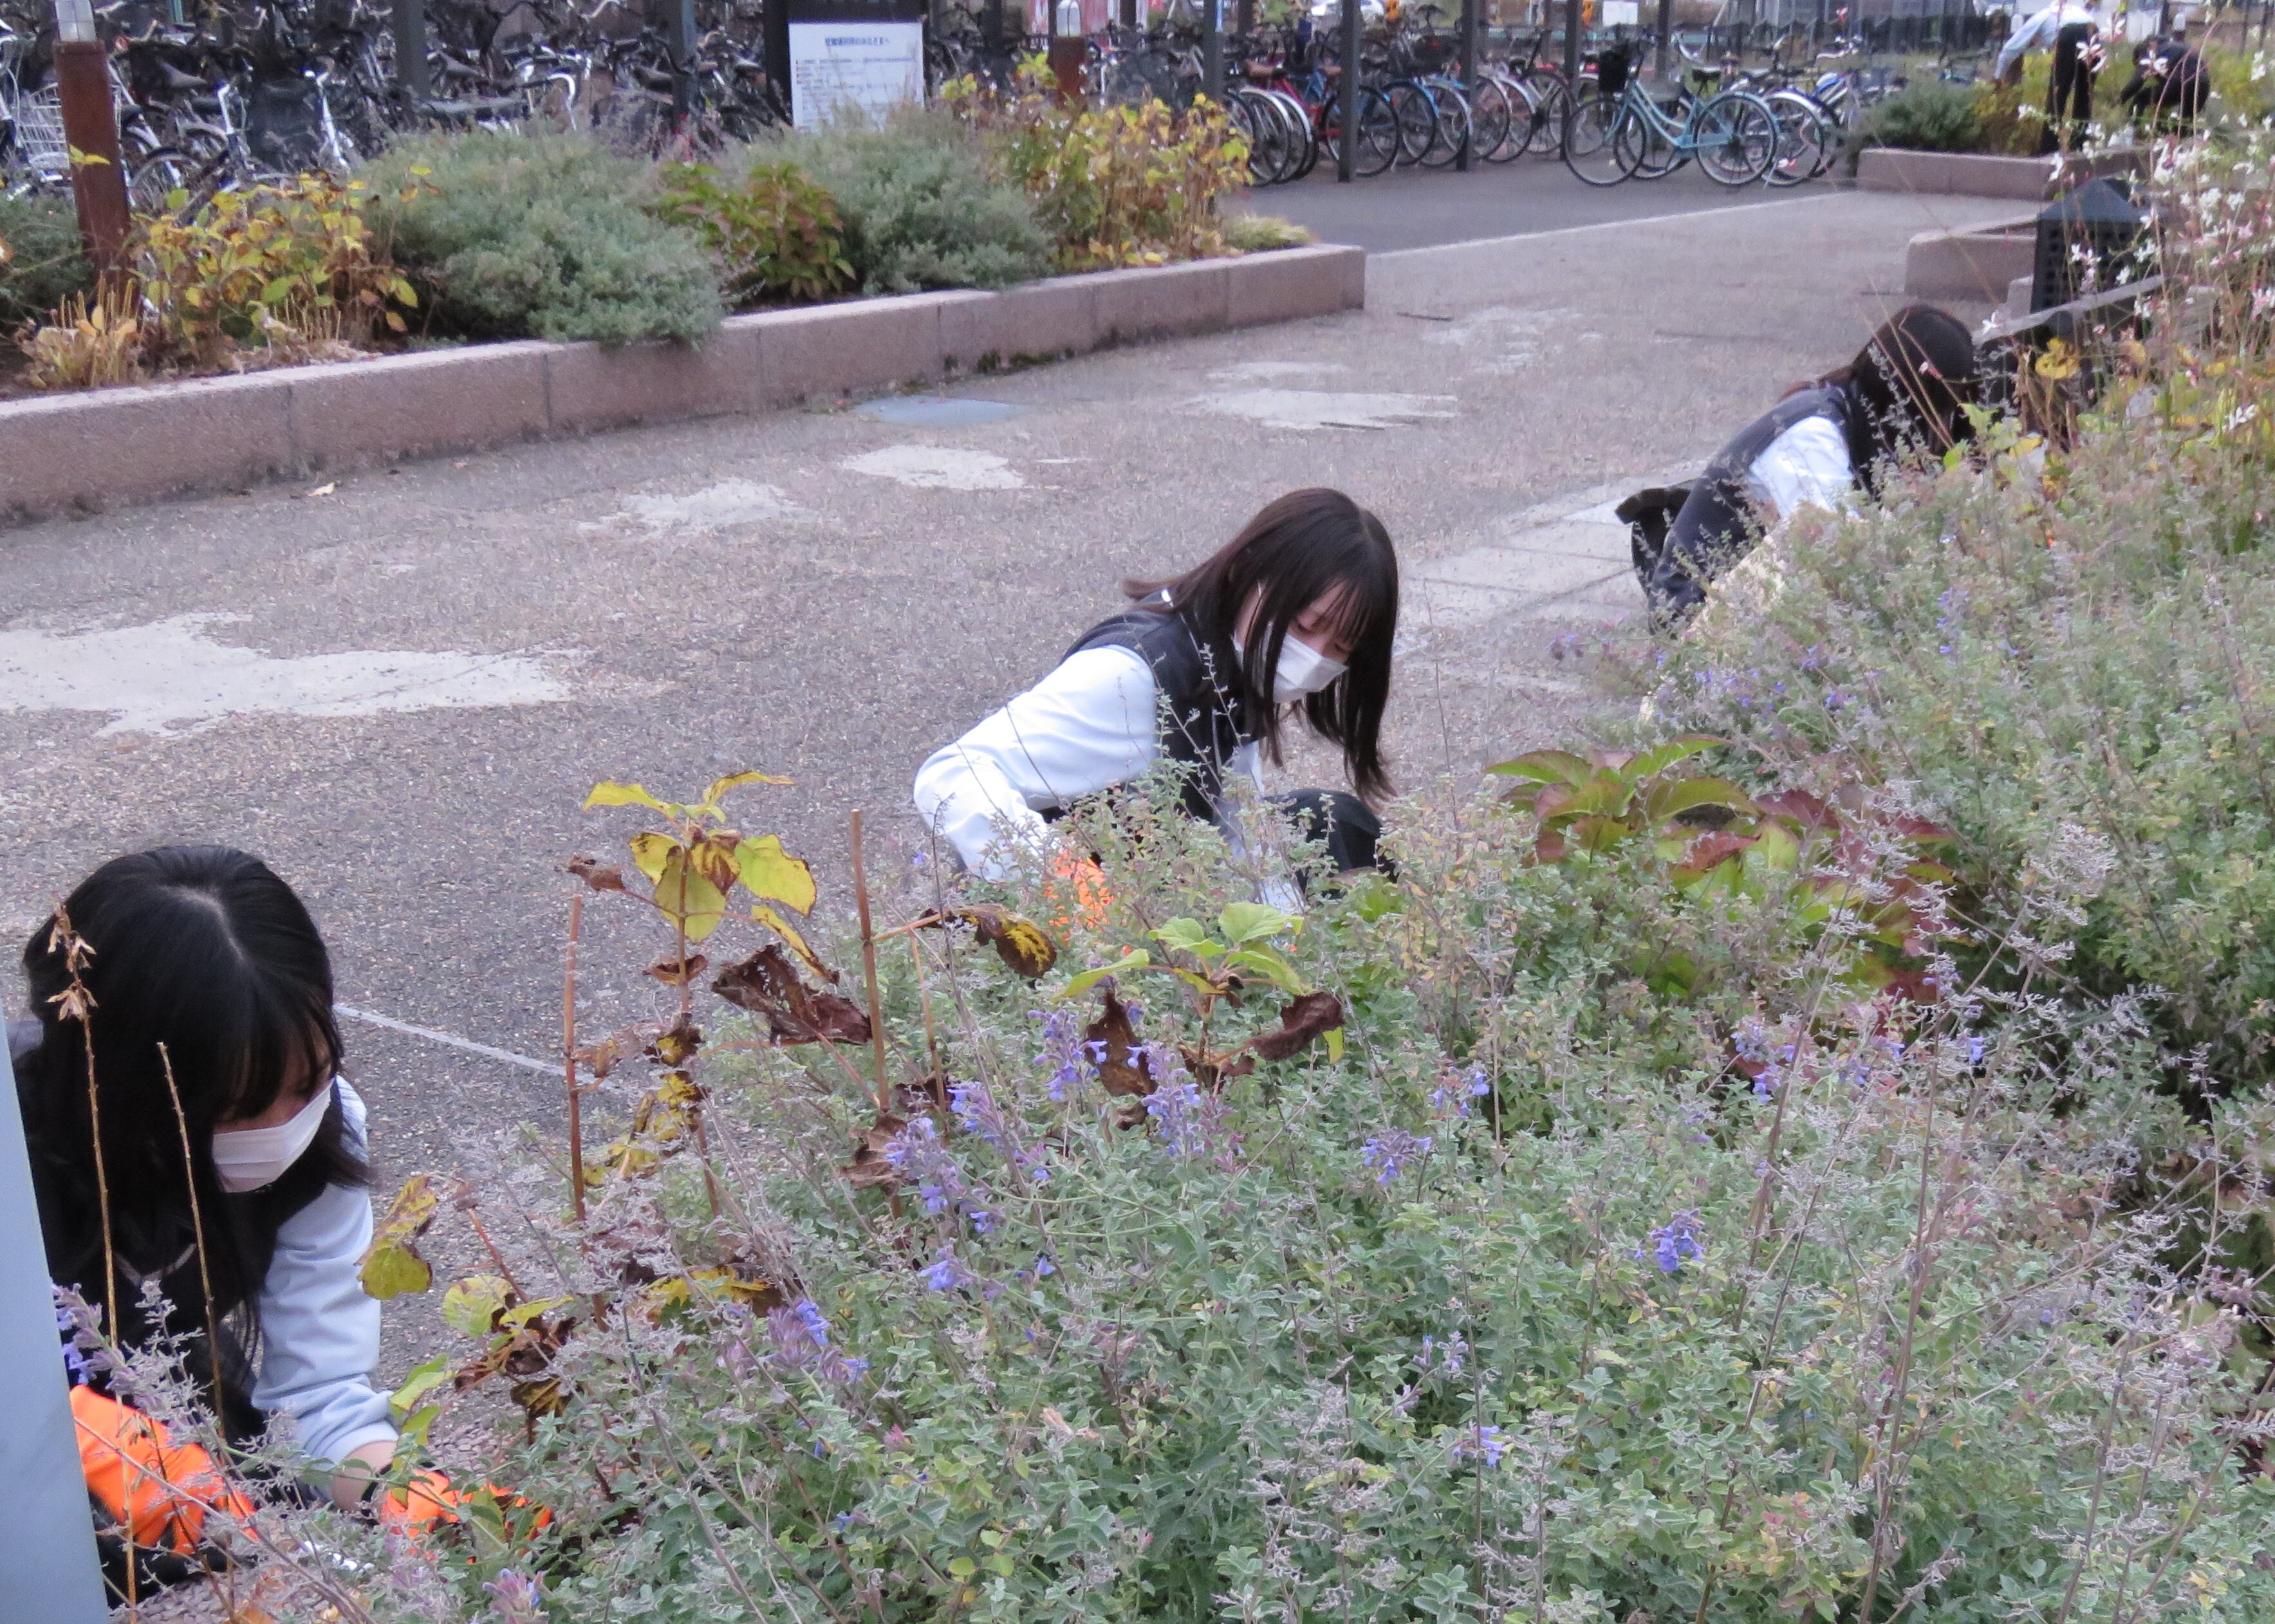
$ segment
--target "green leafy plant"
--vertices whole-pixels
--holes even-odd
[[[1158,102],[1089,109],[1056,99],[1041,57],[1023,63],[1011,93],[998,95],[964,79],[944,88],[942,100],[989,138],[1000,166],[1032,199],[1037,217],[1054,240],[1058,268],[1071,271],[1184,260],[1221,253],[1226,246],[1217,204],[1247,185],[1247,147],[1221,107],[1203,97],[1181,115]]]
[[[232,351],[279,349],[298,359],[312,348],[366,344],[375,330],[406,331],[403,311],[417,307],[417,293],[376,240],[364,214],[361,183],[342,185],[321,174],[307,174],[288,183],[221,192],[193,211],[184,193],[173,199],[181,212],[143,221],[132,258],[157,340],[193,366],[211,366]]]
[[[659,337],[696,344],[718,326],[722,306],[710,259],[693,234],[650,213],[657,180],[653,168],[618,158],[581,136],[478,131],[400,141],[361,172],[369,185],[368,215],[383,244],[425,291],[434,332],[482,338],[538,337],[560,342],[593,339],[609,345]]]
[[[1871,109],[1860,125],[1855,144],[1858,147],[1877,146],[1937,152],[1971,152],[1982,150],[1983,120],[1976,87],[1924,78],[1889,95]]]
[[[1020,189],[991,175],[986,152],[954,119],[938,112],[907,110],[877,128],[848,125],[797,139],[791,147],[795,161],[833,197],[846,226],[846,252],[866,294],[906,293],[930,288],[998,288],[1042,275],[1049,268],[1049,244]]]
[[[1227,249],[1240,253],[1266,252],[1306,245],[1316,240],[1313,232],[1280,216],[1242,213],[1223,219],[1221,236]]]
[[[852,282],[854,272],[845,250],[843,227],[835,200],[792,162],[753,162],[738,182],[730,182],[709,164],[671,164],[657,212],[665,219],[693,230],[720,259],[724,289],[731,298],[743,302],[766,299],[818,300],[837,292]]]

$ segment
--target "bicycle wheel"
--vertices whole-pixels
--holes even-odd
[[[1698,110],[1689,127],[1689,140],[1702,170],[1717,184],[1730,187],[1746,185],[1762,178],[1777,155],[1780,139],[1777,120],[1765,102],[1751,93],[1731,90],[1713,98]]]
[[[1561,153],[1565,164],[1576,178],[1591,185],[1609,187],[1632,177],[1642,147],[1636,133],[1641,117],[1621,100],[1600,94],[1576,104],[1564,123]]]
[[[1421,160],[1425,168],[1440,169],[1451,166],[1470,145],[1472,126],[1469,102],[1459,90],[1449,86],[1434,83],[1427,87],[1435,117],[1432,145]]]
[[[1286,178],[1289,182],[1300,180],[1309,175],[1316,166],[1321,153],[1321,144],[1310,111],[1296,95],[1287,90],[1274,89],[1266,93],[1281,109],[1283,118],[1290,126],[1296,163]]]
[[[1810,98],[1791,90],[1779,90],[1765,98],[1778,124],[1779,138],[1778,150],[1765,179],[1773,188],[1803,184],[1821,175],[1832,162],[1833,139],[1821,110]]]
[[[1515,104],[1508,86],[1496,76],[1481,75],[1469,102],[1473,157],[1486,162],[1504,162],[1503,150],[1510,147],[1513,134],[1519,125],[1511,110]],[[1516,154],[1514,149],[1506,152],[1505,157],[1513,158]]]
[[[1361,91],[1357,132],[1353,149],[1353,173],[1359,178],[1371,178],[1382,174],[1398,161],[1402,147],[1402,127],[1387,95],[1371,87]]]
[[[1385,86],[1382,92],[1396,125],[1398,142],[1395,162],[1402,166],[1418,165],[1436,144],[1439,122],[1436,108],[1428,93],[1418,84],[1410,80],[1396,80]]]
[[[1565,126],[1572,108],[1573,96],[1561,77],[1538,69],[1520,81],[1530,102],[1530,115],[1523,150],[1544,158],[1559,155],[1562,149]]]
[[[1631,156],[1633,178],[1644,180],[1661,179],[1689,162],[1689,154],[1672,139],[1659,119],[1646,117],[1639,110],[1636,117],[1621,130],[1619,137],[1633,146]],[[1678,121],[1685,111],[1679,106],[1661,111],[1671,113]]]

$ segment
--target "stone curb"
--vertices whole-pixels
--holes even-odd
[[[2053,158],[1943,153],[1874,147],[1860,154],[1856,183],[1860,190],[1922,194],[1939,193],[2045,201],[2087,178],[2138,170],[2136,156],[2128,153],[2100,154],[2089,160],[2069,159],[2058,165]]]
[[[1359,248],[1322,245],[1245,256],[1049,279],[995,292],[932,292],[732,317],[701,347],[643,343],[609,351],[590,344],[510,343],[0,403],[0,514],[15,522],[246,486],[276,476],[344,472],[412,457],[654,423],[750,412],[979,373],[1127,344],[1335,313],[1364,306],[1365,253]]]

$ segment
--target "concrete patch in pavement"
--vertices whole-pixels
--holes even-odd
[[[1417,419],[1448,419],[1458,414],[1439,408],[1452,397],[1400,393],[1349,393],[1264,388],[1197,397],[1186,403],[1189,408],[1213,415],[1245,419],[1270,427],[1304,432],[1329,429],[1387,429]]]
[[[850,471],[889,480],[914,488],[969,491],[1023,488],[1024,481],[1006,458],[993,453],[968,449],[911,444],[888,447],[844,459],[840,465]]]
[[[820,516],[788,499],[779,487],[730,479],[684,495],[628,495],[621,500],[621,517],[645,525],[650,533],[706,533],[732,526],[776,520],[806,522]],[[580,528],[603,529],[605,525],[589,524]]]
[[[147,625],[57,633],[36,629],[0,632],[0,711],[75,711],[110,714],[99,735],[189,731],[231,716],[263,713],[318,717],[356,717],[404,711],[538,704],[569,699],[571,691],[538,660],[519,655],[370,650],[283,658],[214,641],[205,627],[233,616],[190,613]]]

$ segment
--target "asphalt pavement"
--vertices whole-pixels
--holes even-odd
[[[1657,181],[1632,181],[1611,187],[1592,187],[1576,179],[1559,159],[1521,156],[1503,164],[1479,164],[1471,170],[1401,168],[1370,179],[1340,183],[1325,162],[1302,182],[1252,193],[1247,206],[1254,213],[1281,215],[1308,228],[1322,241],[1355,244],[1374,253],[1438,245],[1482,238],[1530,235],[1574,227],[1747,206],[1762,200],[1831,192],[1829,179],[1776,193],[1759,185],[1731,189],[1712,183],[1692,164]]]
[[[2012,212],[2007,203],[1829,193],[1376,257],[1364,313],[1103,354],[957,388],[1001,412],[899,401],[639,430],[0,533],[0,833],[14,857],[0,882],[0,934],[19,942],[71,883],[107,856],[167,841],[224,841],[263,854],[306,896],[334,948],[342,1002],[397,1024],[350,1023],[353,1069],[370,1100],[382,1169],[482,1167],[517,1131],[558,1132],[559,1086],[546,1071],[557,1053],[565,857],[620,855],[633,817],[578,809],[594,781],[623,777],[681,794],[738,767],[790,774],[795,786],[744,791],[738,819],[816,859],[824,935],[847,918],[847,814],[866,808],[881,890],[910,895],[921,833],[907,798],[917,762],[1047,668],[1078,631],[1114,608],[1120,578],[1168,574],[1211,552],[1267,499],[1298,485],[1339,485],[1382,514],[1407,566],[1410,601],[1389,739],[1396,776],[1412,785],[1546,744],[1584,741],[1602,703],[1557,653],[1635,607],[1606,500],[1697,460],[1793,382],[1844,360],[1894,303],[1908,236]],[[604,897],[588,913],[586,1030],[654,1010],[664,994],[640,974],[660,944]],[[10,974],[0,1006],[19,1014],[22,985]]]

